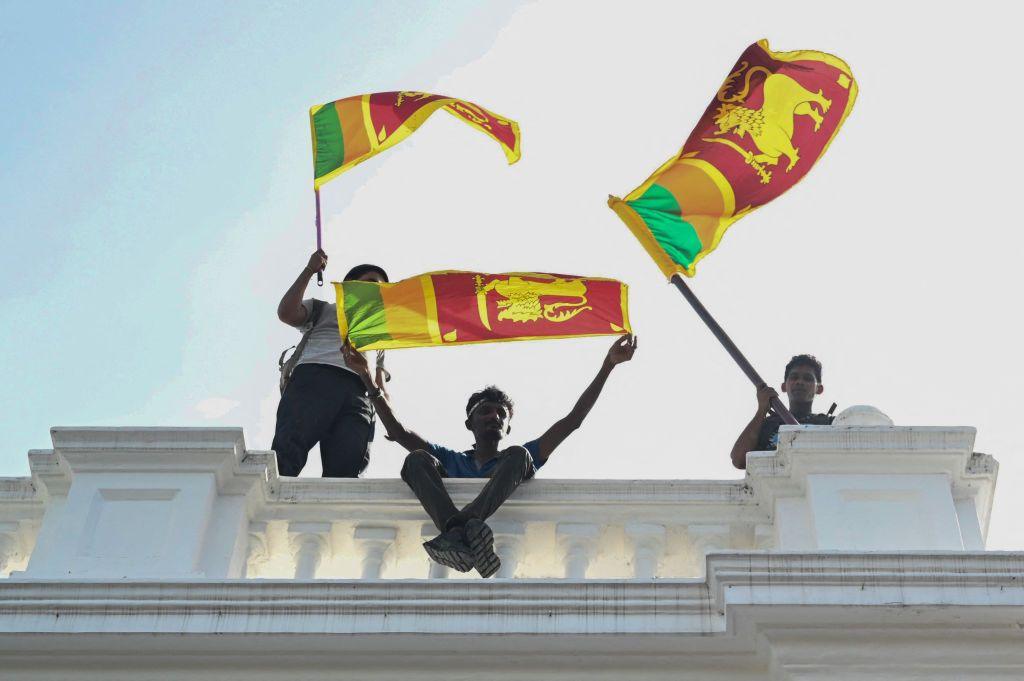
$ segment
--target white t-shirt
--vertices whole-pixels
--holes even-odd
[[[319,318],[299,359],[297,364],[325,364],[352,371],[346,364],[340,350],[342,342],[338,325],[336,306],[334,303],[325,303]],[[301,301],[309,320],[312,312],[313,299],[308,299]],[[298,328],[304,333],[309,329],[311,325],[307,322]]]

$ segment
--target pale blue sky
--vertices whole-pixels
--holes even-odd
[[[692,284],[765,378],[776,384],[788,357],[808,350],[823,358],[826,388],[819,407],[875,404],[901,425],[976,426],[978,450],[995,455],[1001,466],[989,546],[1019,548],[1018,517],[1024,512],[1020,384],[1024,376],[1019,267],[1024,238],[1016,205],[1024,143],[1002,114],[1024,108],[1024,91],[1014,85],[1019,20],[1008,2],[860,4],[837,11],[819,0],[736,0],[726,12],[709,2],[637,1],[629,3],[250,3],[0,4],[0,346],[5,368],[0,396],[0,476],[28,474],[26,449],[48,446],[51,425],[242,425],[250,448],[269,448],[275,422],[277,356],[297,335],[275,319],[274,307],[313,249],[310,142],[307,113],[309,105],[367,91],[418,89],[464,97],[521,123],[524,159],[510,168],[495,143],[448,116],[434,117],[411,139],[324,187],[328,280],[357,262],[381,262],[396,279],[435,269],[546,271],[620,278],[630,284],[631,317],[641,343],[634,361],[617,369],[587,422],[543,469],[545,477],[738,479],[727,457],[737,432],[754,412],[754,390],[605,204],[606,195],[628,193],[677,150],[745,46],[764,37],[778,50],[822,49],[846,59],[861,85],[858,104],[826,155],[798,187],[735,225]],[[461,411],[467,394],[493,381],[517,399],[512,439],[532,439],[565,413],[599,366],[606,338],[395,351],[389,358],[395,407],[407,424],[441,445],[467,446]],[[376,441],[367,476],[396,477],[404,454],[397,444]],[[319,461],[311,460],[303,475],[319,475]]]
[[[421,87],[486,49],[514,6],[510,2],[476,9],[471,1],[417,2],[398,3],[279,2],[275,3],[0,3],[0,131],[0,199],[4,247],[0,251],[0,344],[7,369],[0,397],[0,474],[27,474],[26,449],[48,446],[50,425],[194,422],[191,408],[203,382],[237,385],[256,373],[266,383],[276,360],[259,347],[234,342],[231,362],[210,363],[223,352],[185,343],[191,315],[211,315],[204,323],[217,326],[217,303],[192,297],[197,270],[205,264],[236,272],[249,271],[270,240],[285,236],[311,244],[309,182],[308,106],[363,91]],[[242,277],[234,277],[237,288],[221,298],[248,312],[254,321],[271,323],[273,300],[255,300]],[[269,178],[284,165],[292,192],[268,202]],[[225,233],[243,231],[225,253]],[[256,207],[260,213],[241,226],[238,218]]]

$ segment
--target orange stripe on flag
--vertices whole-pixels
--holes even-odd
[[[384,306],[388,331],[394,338],[400,336],[414,346],[427,345],[432,343],[423,288],[419,278],[413,278],[390,284],[381,285],[381,296]]]
[[[334,102],[341,128],[345,147],[345,154],[344,163],[348,164],[369,153],[371,149],[370,142],[367,136],[361,97],[351,97]]]
[[[721,192],[718,187],[706,173],[698,167],[684,163],[676,163],[661,174],[657,179],[657,183],[672,193],[680,207],[682,219],[693,226],[704,248],[710,247],[722,218],[731,215],[731,207],[727,208]]]

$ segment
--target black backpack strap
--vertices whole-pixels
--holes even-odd
[[[306,322],[310,324],[310,331],[317,324],[322,313],[327,304],[326,302],[313,298],[311,308],[310,315]]]
[[[282,394],[287,385],[307,343],[327,304],[323,301],[313,299],[306,323],[308,327],[297,344],[284,350],[279,358],[279,368],[280,374],[279,387]],[[289,358],[285,359],[287,353],[291,348],[295,350]]]

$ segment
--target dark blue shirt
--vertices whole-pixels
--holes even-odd
[[[447,473],[447,477],[454,478],[488,478],[497,464],[499,456],[485,462],[482,466],[478,467],[471,450],[460,452],[431,443],[429,447],[430,453],[438,459],[444,467]],[[543,464],[539,459],[539,440],[534,440],[523,444],[533,459],[535,469],[539,469]]]

